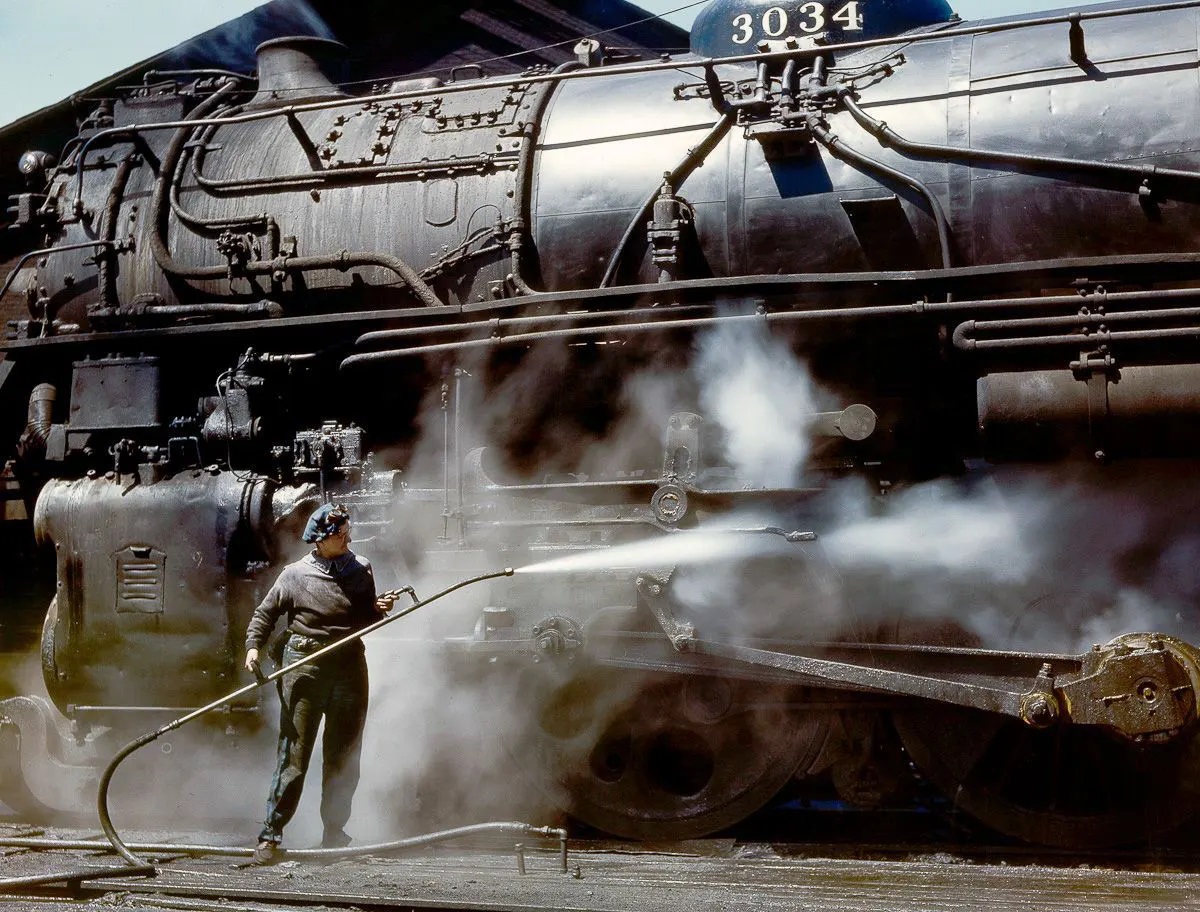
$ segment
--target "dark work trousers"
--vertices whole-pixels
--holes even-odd
[[[267,812],[260,840],[280,842],[283,830],[297,809],[319,726],[324,718],[321,818],[326,836],[340,834],[349,819],[353,795],[358,782],[362,734],[368,706],[368,674],[362,642],[355,642],[283,676],[278,682],[281,708],[277,763],[267,802]],[[289,638],[281,660],[286,667],[322,645],[293,634]]]

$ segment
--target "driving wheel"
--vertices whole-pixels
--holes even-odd
[[[806,710],[793,688],[714,677],[683,675],[641,675],[593,670],[551,688],[537,716],[534,735],[545,772],[559,788],[561,804],[578,820],[610,834],[644,840],[669,840],[697,837],[718,831],[762,808],[799,769],[803,773],[822,749],[830,725],[826,714]]]

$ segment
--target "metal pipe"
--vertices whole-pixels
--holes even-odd
[[[498,318],[464,324],[441,324],[374,331],[359,336],[354,345],[360,347],[382,342],[389,342],[413,336],[425,336],[435,333],[448,332],[467,333],[479,331],[496,332],[511,326],[538,326],[559,323],[572,323],[607,318],[645,317],[650,311],[646,308],[635,308],[610,311],[592,311],[502,319]],[[713,305],[688,305],[671,307],[669,312],[673,314],[690,313],[713,310]]]
[[[212,95],[199,104],[189,117],[182,122],[188,125],[178,129],[168,145],[162,161],[162,166],[156,180],[150,208],[151,227],[150,236],[151,248],[155,261],[164,272],[172,272],[166,267],[174,263],[165,239],[167,229],[166,206],[170,196],[178,167],[189,139],[194,134],[196,127],[188,121],[201,122],[205,115],[219,107],[236,88],[236,83],[226,82]],[[82,165],[87,149],[86,143],[78,158],[78,166],[82,175]],[[82,195],[82,176],[77,190],[80,195],[77,205],[81,205]]]
[[[425,345],[402,349],[354,354],[341,361],[341,369],[372,363],[386,362],[400,358],[529,343],[555,339],[581,338],[612,333],[617,335],[699,329],[726,323],[762,322],[769,325],[799,322],[931,315],[980,310],[998,310],[1076,306],[1089,299],[1078,295],[967,300],[940,302],[920,301],[908,304],[743,314],[671,320],[646,320],[641,322],[500,335],[496,332],[488,338]],[[1193,299],[1200,295],[1200,289],[1171,289],[1159,292],[1148,291],[1109,293],[1104,297],[1108,303],[1153,300]],[[497,330],[502,324],[498,320],[488,323]]]
[[[222,180],[206,178],[198,168],[193,168],[193,176],[200,187],[213,195],[238,196],[251,191],[272,192],[284,189],[303,190],[321,187],[333,182],[345,182],[364,178],[409,177],[416,178],[443,171],[458,173],[469,170],[482,174],[492,169],[513,168],[518,166],[519,157],[510,153],[481,153],[468,158],[453,158],[397,164],[341,167],[312,172],[250,178]]]
[[[826,128],[819,114],[809,113],[805,119],[812,136],[835,156],[846,159],[862,168],[876,172],[906,185],[921,195],[926,201],[936,226],[943,269],[949,269],[953,267],[948,220],[940,202],[932,190],[919,180],[866,155],[848,146]]]
[[[454,374],[455,379],[454,394],[454,451],[455,471],[457,487],[457,512],[459,531],[459,546],[466,546],[466,529],[463,466],[461,447],[461,431],[462,423],[461,400],[462,377],[468,374],[460,368],[456,368]]]
[[[443,508],[442,512],[443,524],[443,530],[442,541],[449,541],[448,530],[450,515],[450,494],[449,475],[450,457],[449,453],[450,441],[449,418],[449,383],[444,379],[441,388],[441,408],[443,416]]]
[[[707,156],[724,137],[736,119],[736,110],[727,110],[720,118],[701,142],[689,151],[682,161],[663,178],[677,191],[690,174],[704,161]],[[654,188],[627,226],[611,256],[599,287],[608,287],[614,281],[629,243],[639,227],[644,225],[653,212],[653,207],[660,194],[661,182]]]
[[[100,779],[97,792],[97,806],[101,827],[115,851],[131,865],[139,868],[146,867],[144,860],[135,855],[121,839],[111,820],[108,808],[108,789],[115,771],[128,756],[141,747],[201,716],[252,692],[291,671],[362,639],[369,634],[407,615],[420,608],[469,585],[493,579],[512,576],[514,571],[511,567],[458,582],[428,598],[395,612],[312,653],[268,675],[259,677],[255,681],[128,743],[109,762]],[[151,867],[152,874],[157,872]]]
[[[149,70],[143,75],[144,84],[149,84],[151,79],[160,77],[167,78],[199,76],[212,77],[226,77],[248,82],[257,82],[257,76],[244,74],[229,70],[212,68],[198,68],[194,69],[170,70]]]
[[[112,242],[107,240],[95,240],[62,245],[35,250],[22,255],[9,273],[0,289],[0,300],[4,297],[18,273],[28,260],[35,257],[52,254],[96,247],[106,247],[110,248],[114,246]]]
[[[134,165],[136,153],[132,153],[121,160],[109,192],[102,220],[103,239],[109,244],[108,249],[97,259],[98,281],[101,302],[105,307],[116,309],[120,304],[116,291],[115,272],[113,268],[115,256],[116,224],[130,174]]]
[[[799,60],[792,58],[787,61],[782,74],[780,86],[780,111],[786,114],[795,111],[797,107],[796,94],[797,96]]]
[[[524,295],[533,295],[541,293],[528,284],[521,267],[522,247],[525,241],[524,231],[532,222],[533,160],[537,137],[540,131],[544,113],[555,88],[551,84],[535,101],[523,131],[523,142],[517,165],[517,188],[520,219],[513,229],[515,236],[510,243],[511,273],[509,277],[517,291]],[[559,75],[585,68],[583,64],[575,60],[565,62],[556,68],[551,75]]]
[[[45,454],[48,438],[52,425],[52,414],[57,395],[56,387],[48,383],[39,383],[32,391],[29,399],[26,426],[17,443],[17,454],[23,461],[36,460]]]
[[[222,303],[207,303],[190,305],[178,304],[146,305],[145,312],[153,315],[182,317],[228,315],[239,316],[258,316],[277,317],[282,315],[283,309],[276,301],[263,300],[258,302],[244,304]]]
[[[867,114],[851,96],[851,89],[843,87],[838,94],[853,119],[865,130],[877,138],[882,145],[893,147],[904,153],[923,157],[984,160],[1048,170],[1096,171],[1127,176],[1137,181],[1139,189],[1142,181],[1153,178],[1192,182],[1200,180],[1200,171],[1194,171],[1096,160],[1076,159],[975,148],[962,148],[938,144],[913,142],[898,134],[885,123]]]
[[[955,346],[969,350],[975,348],[974,332],[1031,330],[1071,326],[1082,328],[1101,327],[1111,323],[1124,323],[1148,320],[1200,319],[1200,308],[1180,308],[1140,311],[1126,311],[1114,313],[1083,313],[1061,316],[992,321],[967,321],[956,327],[953,337]],[[1086,343],[1091,336],[1081,335],[1079,340]],[[1200,288],[1193,292],[1200,297]]]
[[[977,351],[1062,346],[1082,346],[1089,347],[1121,341],[1163,341],[1173,339],[1200,340],[1200,326],[1163,329],[1123,331],[1100,331],[1087,335],[1075,334],[993,339],[980,341],[969,338],[966,334],[968,324],[963,324],[954,331],[954,347],[968,351]]]
[[[161,169],[161,163],[139,126],[133,125],[125,127],[113,128],[102,130],[90,136],[83,142],[76,160],[76,183],[75,198],[72,205],[72,211],[77,218],[82,218],[85,211],[83,200],[83,187],[84,165],[87,152],[102,139],[106,142],[126,135],[130,143],[136,146],[155,170]]]
[[[195,122],[184,121],[185,127],[180,129],[173,138],[164,157],[151,203],[152,229],[150,233],[150,244],[156,263],[163,272],[187,279],[225,278],[228,274],[228,266],[199,267],[177,263],[167,246],[165,209],[170,190],[188,138],[201,121],[198,117]],[[241,274],[273,276],[277,271],[311,271],[321,269],[335,269],[344,271],[355,266],[377,265],[395,272],[426,306],[444,306],[443,302],[409,265],[398,258],[387,254],[370,252],[348,252],[344,250],[337,254],[303,257],[280,258],[243,264]],[[197,108],[197,112],[213,110],[235,86],[228,83]]]

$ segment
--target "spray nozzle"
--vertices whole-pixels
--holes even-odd
[[[792,543],[807,542],[815,542],[818,538],[816,533],[811,531],[805,532],[797,531],[793,531],[785,535],[785,540]]]
[[[748,529],[743,531],[767,534],[778,535],[790,543],[813,542],[819,539],[817,533],[809,531],[787,531],[778,527],[764,527],[756,529]]]
[[[379,600],[394,600],[406,594],[410,597],[414,605],[419,604],[420,600],[412,586],[405,586],[399,588],[387,591],[378,596]]]

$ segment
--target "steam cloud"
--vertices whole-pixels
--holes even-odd
[[[721,427],[730,466],[749,484],[765,488],[785,488],[797,483],[810,450],[810,425],[813,414],[819,411],[817,389],[784,342],[770,336],[762,327],[719,327],[700,339],[696,369],[700,380],[702,412]]]

